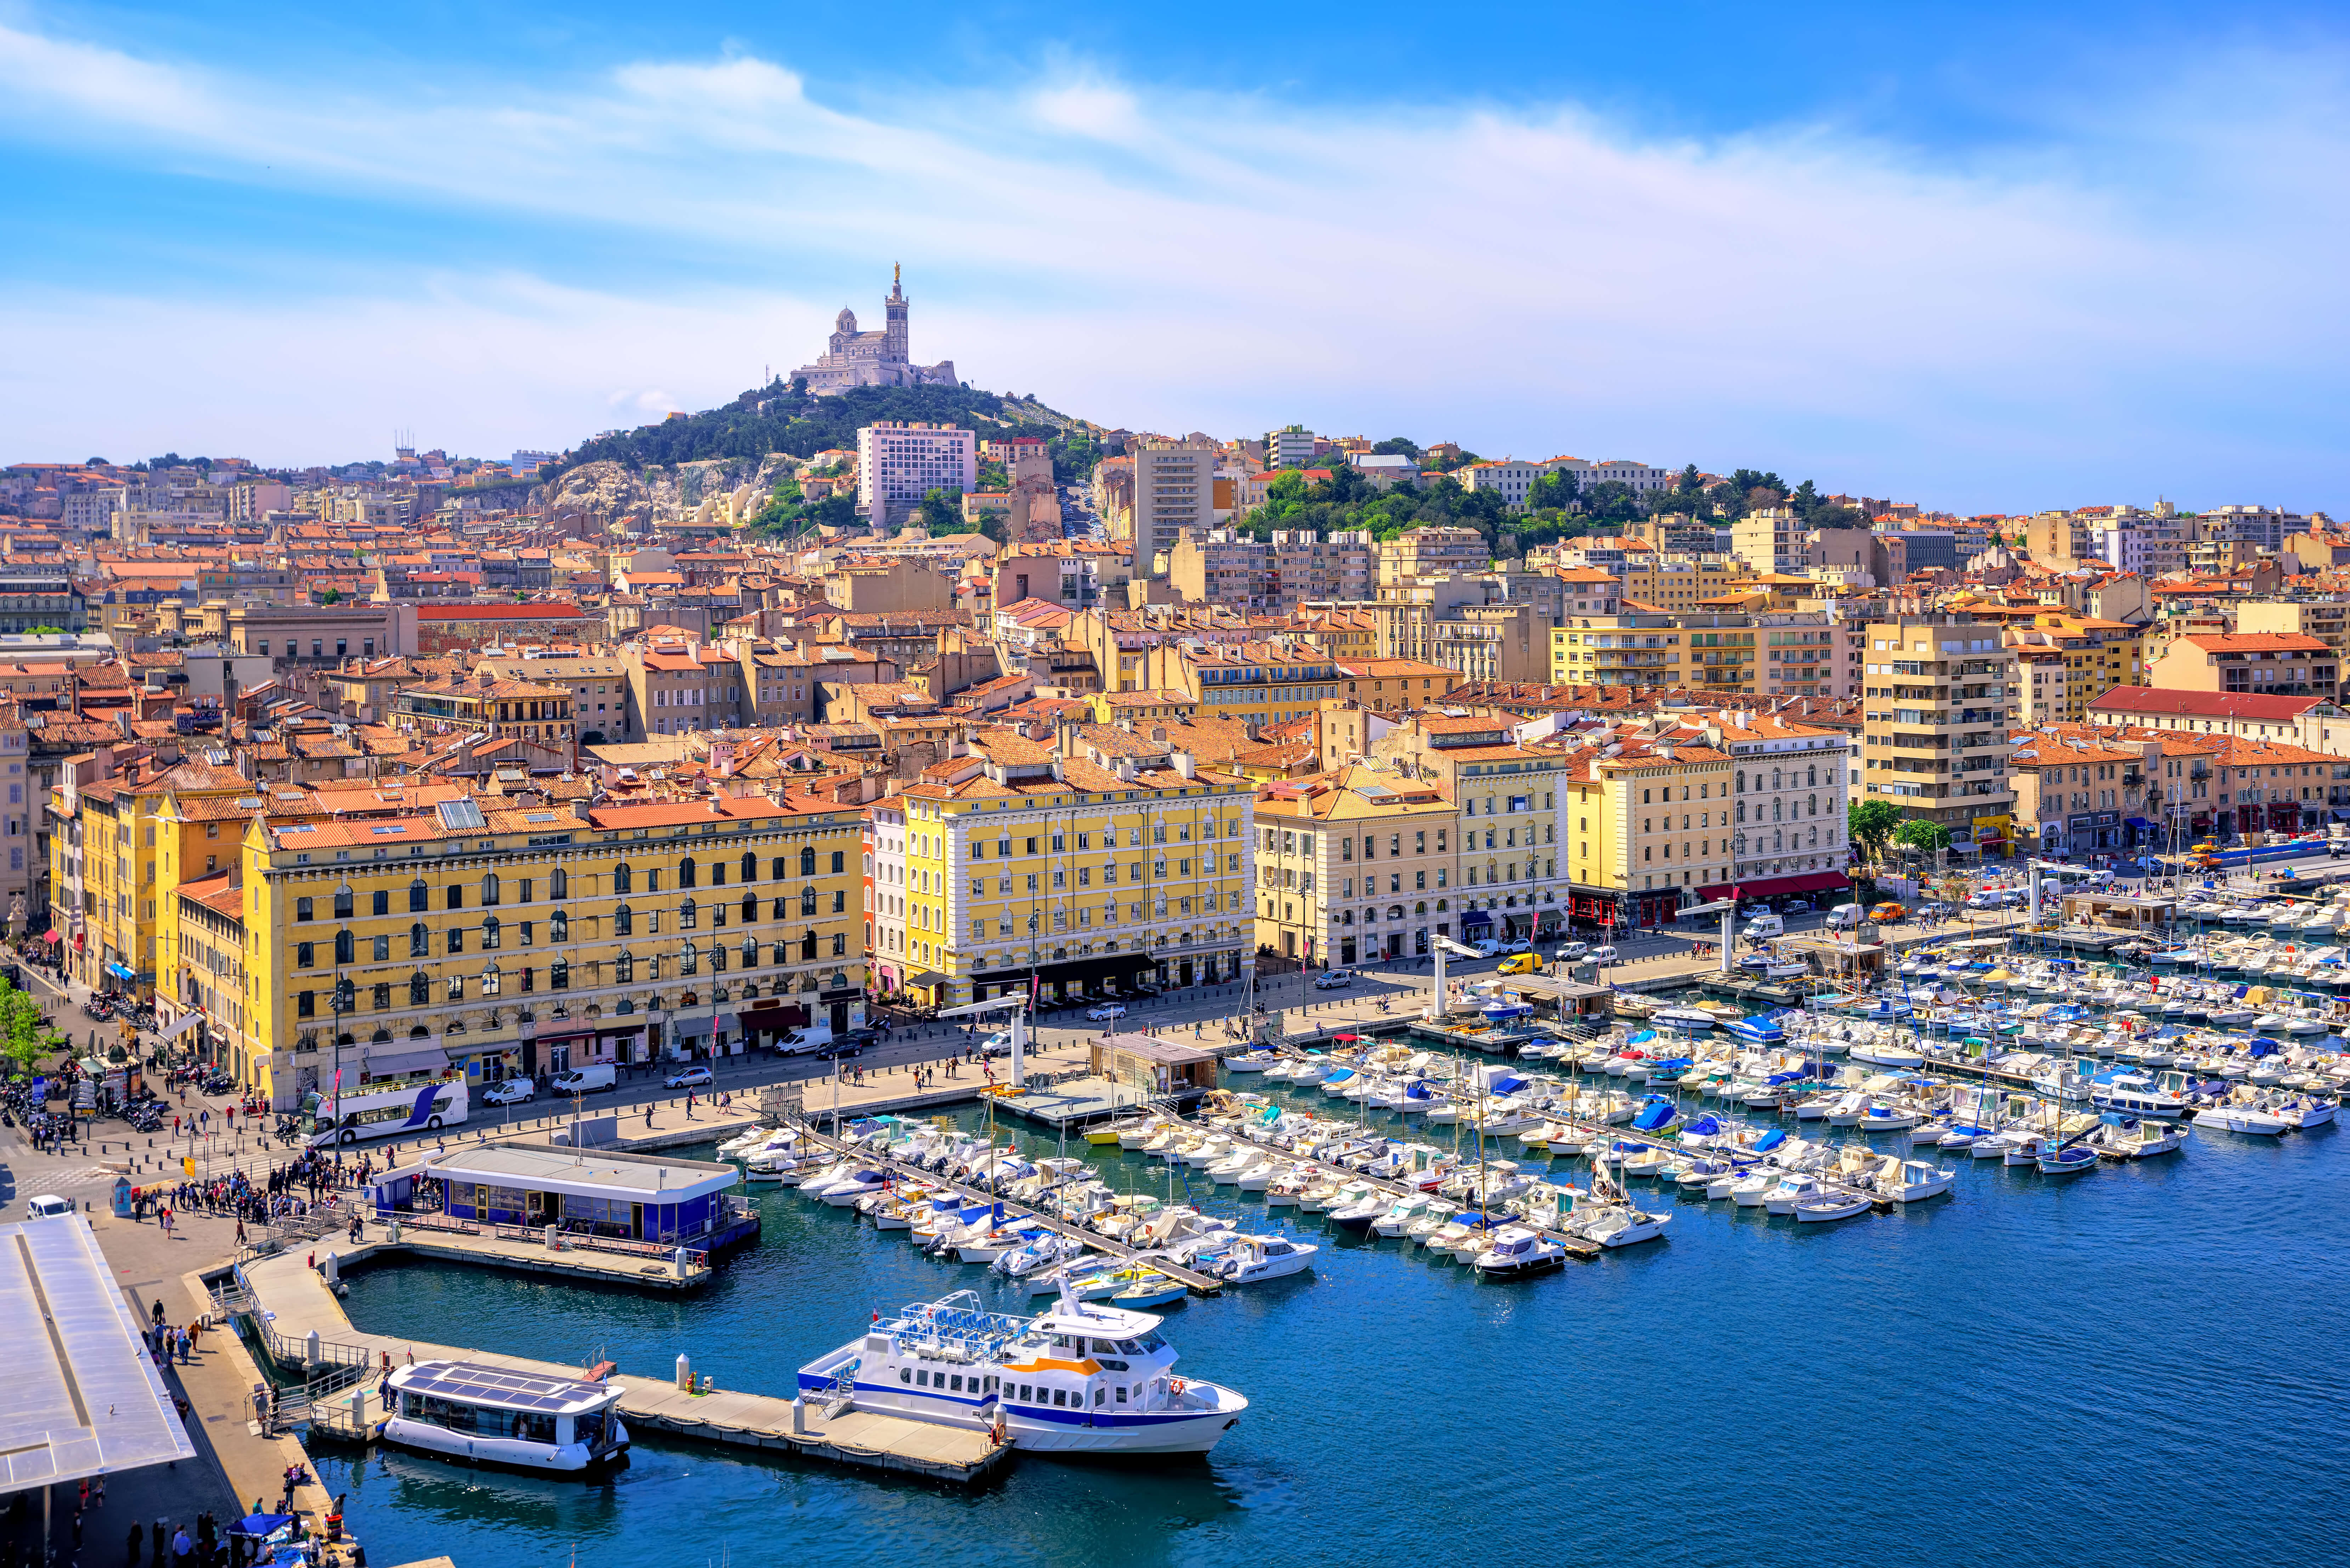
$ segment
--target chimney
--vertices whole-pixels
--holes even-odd
[[[1177,772],[1186,780],[1196,779],[1196,764],[1193,753],[1187,750],[1178,750],[1170,753],[1170,759]]]

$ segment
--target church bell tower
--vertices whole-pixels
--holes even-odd
[[[886,320],[884,355],[886,360],[899,364],[910,363],[908,305],[901,289],[901,266],[893,264],[893,284],[891,292],[885,301]]]

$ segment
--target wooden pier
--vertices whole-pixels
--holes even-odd
[[[806,1125],[804,1131],[815,1142],[850,1158],[889,1170],[905,1181],[950,1190],[973,1204],[1001,1204],[1007,1217],[1045,1226],[1087,1247],[1123,1260],[1136,1260],[1139,1250],[1071,1223],[988,1193],[983,1189],[831,1137]],[[1184,1284],[1193,1294],[1205,1297],[1222,1293],[1222,1282],[1156,1258],[1141,1260],[1145,1264]]]
[[[674,1380],[613,1374],[609,1380],[622,1390],[621,1417],[636,1432],[650,1431],[962,1484],[983,1481],[1009,1459],[1013,1449],[983,1431],[920,1421],[836,1402],[823,1405],[729,1390],[685,1391]],[[359,1331],[352,1325],[320,1272],[292,1253],[249,1261],[235,1271],[261,1353],[284,1369],[307,1375],[330,1366],[352,1367],[359,1376],[321,1403],[322,1429],[367,1438],[382,1420],[375,1369],[412,1360],[455,1359],[563,1378],[580,1377],[580,1370],[529,1358],[433,1345]],[[348,1262],[363,1260],[376,1242],[342,1254]]]

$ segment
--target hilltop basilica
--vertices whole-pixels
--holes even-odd
[[[845,307],[839,314],[827,350],[814,364],[797,368],[791,373],[792,379],[804,379],[809,393],[830,396],[858,386],[959,385],[959,379],[951,359],[929,366],[913,365],[909,358],[909,301],[902,296],[899,271],[893,266],[893,287],[884,303],[886,325],[882,331],[859,332],[854,312]]]

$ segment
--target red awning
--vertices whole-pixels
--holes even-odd
[[[1840,888],[1847,884],[1848,878],[1844,873],[1830,871],[1809,873],[1776,878],[1742,882],[1738,886],[1738,893],[1741,898],[1794,894]]]
[[[47,943],[56,944],[61,943],[63,940],[62,933],[57,929],[53,929],[45,933]]]

